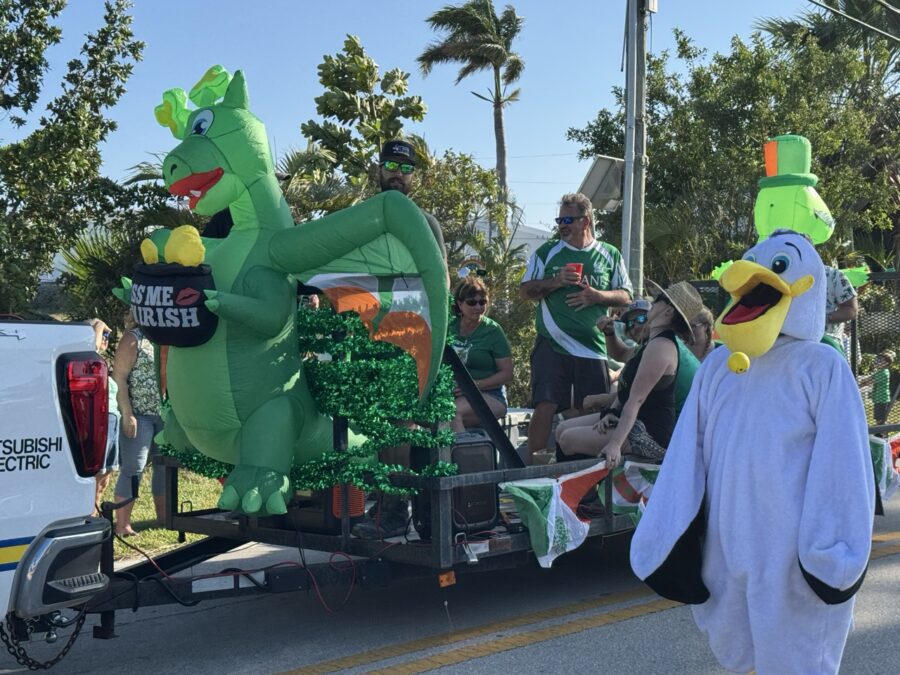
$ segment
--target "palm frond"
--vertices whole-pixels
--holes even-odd
[[[509,53],[504,64],[502,81],[504,85],[508,85],[518,80],[520,77],[524,69],[524,62],[518,54],[514,53]]]
[[[146,182],[163,181],[162,160],[157,162],[143,161],[133,166],[128,169],[129,172],[122,184],[126,186]]]
[[[510,49],[513,41],[521,32],[525,19],[517,14],[515,8],[511,5],[507,5],[498,20],[499,28],[499,34],[506,48]]]

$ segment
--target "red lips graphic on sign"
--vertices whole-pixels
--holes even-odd
[[[194,288],[186,287],[179,291],[175,299],[175,304],[181,306],[186,306],[195,304],[200,296],[200,292]]]

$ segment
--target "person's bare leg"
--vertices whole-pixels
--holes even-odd
[[[95,476],[96,487],[95,496],[95,508],[94,515],[98,516],[101,515],[99,511],[99,506],[102,500],[102,496],[109,484],[112,471],[108,471],[103,474],[99,474]]]
[[[553,418],[558,406],[555,402],[544,401],[538,403],[534,410],[530,422],[528,432],[528,449],[530,454],[545,449],[547,444],[552,426]]]
[[[586,426],[591,427],[602,419],[601,413],[594,413],[565,420],[558,424],[555,431],[555,436],[558,448],[563,433],[570,429]]]
[[[132,502],[123,506],[116,510],[116,525],[115,529],[117,534],[135,534],[131,524],[131,516],[135,502]],[[115,496],[116,503],[125,501],[130,498],[119,496]]]
[[[462,412],[464,426],[475,427],[480,427],[482,423],[467,401],[463,401],[462,407],[458,398],[457,405],[458,416]],[[506,414],[507,408],[502,402],[495,398],[490,396],[484,396],[484,399],[490,409],[492,414],[495,419],[501,418]]]
[[[465,431],[465,416],[472,413],[471,407],[466,399],[462,397],[455,398],[456,412],[455,416],[450,425],[452,430],[457,433],[461,433]]]
[[[603,432],[594,431],[593,426],[570,427],[559,436],[560,450],[567,455],[581,454],[585,455],[598,456],[609,441],[613,428]],[[623,443],[621,450],[622,455],[628,454],[630,450],[630,445],[627,439]]]
[[[163,494],[162,496],[153,496],[156,514],[159,525],[163,526],[165,522],[166,512],[166,498]]]

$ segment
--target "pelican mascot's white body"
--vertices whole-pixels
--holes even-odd
[[[835,349],[819,342],[824,330],[825,277],[823,263],[806,236],[782,229],[749,250],[719,280],[732,298],[715,325],[726,346],[714,350],[703,362],[678,421],[652,495],[632,541],[631,562],[634,572],[662,596],[692,604],[695,622],[707,636],[716,659],[731,672],[837,674],[852,619],[853,598],[865,575],[870,549],[874,503],[874,485],[863,403],[848,364]]]

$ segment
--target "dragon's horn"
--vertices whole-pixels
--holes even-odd
[[[197,82],[191,90],[189,96],[190,100],[198,107],[206,107],[211,105],[224,96],[232,79],[231,75],[222,65],[214,65],[208,69],[201,79]]]
[[[243,72],[239,70],[235,72],[224,96],[223,105],[232,108],[249,110],[249,98]]]
[[[162,96],[163,102],[154,108],[154,115],[160,125],[168,127],[176,138],[180,139],[184,138],[187,122],[190,112],[187,107],[187,96],[184,90],[180,88],[174,88],[165,91]]]

